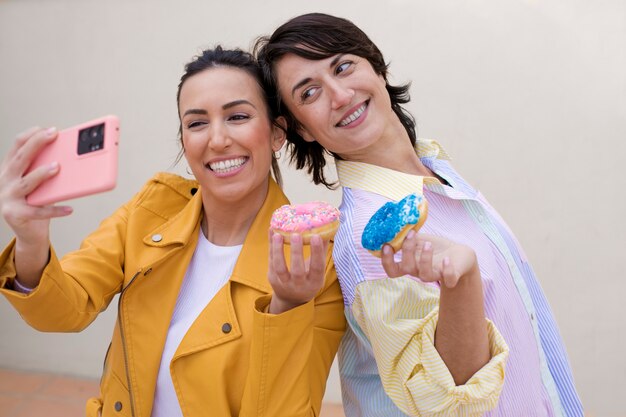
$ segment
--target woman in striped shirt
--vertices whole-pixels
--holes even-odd
[[[315,12],[293,18],[257,43],[255,50],[267,78],[277,91],[278,103],[288,122],[287,138],[297,168],[307,168],[316,184],[332,185],[324,178],[325,154],[334,156],[343,194],[342,223],[336,237],[333,255],[344,297],[345,311],[349,326],[338,353],[345,412],[349,416],[457,415],[528,416],[582,416],[582,408],[575,390],[565,351],[547,301],[517,241],[495,210],[454,170],[444,149],[436,141],[416,139],[414,118],[401,106],[409,101],[408,86],[391,86],[387,80],[387,65],[377,46],[352,21]],[[366,221],[381,206],[413,192],[422,193],[429,202],[429,217],[418,236],[409,236],[403,246],[403,256],[396,258],[389,248],[383,252],[382,263],[363,248],[360,239]],[[433,234],[459,244],[451,247],[471,247],[478,263],[477,271],[462,273],[457,285],[425,283],[413,255],[440,247]],[[503,389],[501,385],[508,350],[502,336],[511,347]]]

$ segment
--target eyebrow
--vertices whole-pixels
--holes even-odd
[[[184,112],[183,116],[184,117],[191,114],[204,115],[208,114],[206,110],[198,109],[190,109]]]
[[[312,80],[312,78],[308,77],[307,77],[296,84],[292,89],[291,93],[292,97],[293,97],[296,91],[297,90]],[[330,61],[329,66],[330,68],[334,67],[337,63],[339,61],[347,54],[340,54],[336,56],[335,57],[335,58]]]
[[[233,107],[243,104],[247,104],[251,106],[256,109],[256,106],[247,100],[243,99],[239,99],[241,100],[237,100],[224,104],[222,107],[223,111]],[[183,114],[183,118],[184,117],[190,114],[201,115],[206,115],[209,113],[205,110],[203,109],[189,109]]]
[[[237,100],[224,104],[221,108],[225,110],[242,104],[247,104],[251,106],[256,109],[256,107],[252,103],[247,100],[243,99],[239,99],[241,100]]]

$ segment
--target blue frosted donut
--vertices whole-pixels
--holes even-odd
[[[413,194],[408,195],[397,203],[391,202],[386,203],[372,215],[363,232],[361,242],[363,247],[371,252],[379,257],[383,244],[392,242],[404,230],[406,235],[411,228],[416,228],[421,226],[425,220],[427,211],[425,198],[421,195]],[[404,240],[404,235],[397,245],[392,244],[397,251]]]

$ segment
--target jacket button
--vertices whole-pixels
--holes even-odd
[[[162,239],[163,238],[161,234],[153,234],[151,238],[153,242],[160,242]]]
[[[122,408],[122,403],[119,401],[117,401],[114,405],[115,411],[117,411],[117,412],[121,411],[123,407]]]
[[[194,187],[195,188],[191,188],[190,192],[192,196],[195,195],[198,189]]]
[[[222,326],[222,332],[226,334],[230,333],[232,329],[232,327],[230,323],[224,323]]]

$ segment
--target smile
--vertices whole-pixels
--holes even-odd
[[[248,159],[244,157],[237,158],[210,163],[208,165],[211,170],[217,173],[222,174],[235,170],[242,166]]]
[[[344,127],[352,123],[360,117],[366,109],[368,105],[368,101],[366,101],[358,108],[351,114],[339,122],[336,126],[340,127]]]

